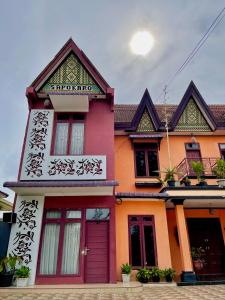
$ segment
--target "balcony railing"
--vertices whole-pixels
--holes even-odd
[[[196,176],[195,172],[193,171],[192,164],[193,161],[199,161],[203,164],[204,170],[204,174],[203,174],[205,177],[214,175],[213,170],[216,164],[216,161],[220,158],[184,158],[177,167],[178,179],[180,180],[186,176],[192,177],[190,176]]]

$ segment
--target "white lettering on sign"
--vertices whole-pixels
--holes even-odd
[[[55,90],[72,91],[91,91],[93,90],[93,86],[89,85],[60,85],[50,84],[50,86],[49,86],[51,90]]]

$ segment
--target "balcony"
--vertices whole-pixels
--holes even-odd
[[[190,177],[194,177],[196,176],[195,173],[192,168],[192,161],[201,161],[204,167],[204,177],[215,177],[214,173],[213,175],[213,170],[216,164],[216,161],[220,158],[203,158],[199,159],[189,158],[184,158],[176,168],[177,170],[178,175],[178,179],[180,180],[186,176]]]

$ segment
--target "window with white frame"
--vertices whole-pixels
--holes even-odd
[[[61,113],[56,115],[56,120],[55,129],[54,148],[53,155],[82,155],[84,146],[84,116],[77,114],[69,114]]]

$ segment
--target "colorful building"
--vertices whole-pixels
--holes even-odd
[[[129,261],[134,270],[144,267],[175,268],[182,281],[196,281],[196,272],[200,279],[221,278],[225,272],[225,259],[224,255],[225,227],[225,189],[218,186],[213,171],[217,159],[225,156],[225,105],[207,105],[192,81],[179,105],[154,105],[146,89],[139,105],[114,105],[114,92],[81,50],[70,39],[26,91],[29,107],[29,113],[17,182],[7,182],[3,185],[17,192],[13,210],[17,215],[17,223],[12,225],[8,252],[23,257],[24,263],[32,269],[30,284],[81,283],[103,283],[121,281],[120,265]],[[191,178],[192,186],[164,187],[158,177],[167,167],[176,167],[177,171],[176,177],[180,180],[187,177]],[[192,168],[192,160],[201,161],[204,165],[204,176],[207,180],[208,186],[195,186],[196,178]],[[196,249],[203,248],[205,252],[202,270],[194,270],[189,246]]]
[[[16,192],[15,211],[17,215],[17,223],[12,228],[8,251],[16,255],[23,257],[24,263],[32,269],[30,284],[54,283],[115,282],[115,199],[114,190],[116,183],[114,179],[114,113],[113,108],[114,92],[82,51],[70,39],[49,64],[27,89],[26,94],[29,106],[29,113],[21,158],[18,181],[4,184]]]
[[[147,90],[145,92],[139,105],[115,105],[115,153],[116,175],[119,185],[116,189],[117,204],[116,209],[117,274],[119,279],[120,267],[121,263],[128,261],[136,268],[157,266],[162,269],[172,267],[176,270],[182,281],[193,281],[197,278],[203,280],[225,278],[225,254],[224,250],[225,234],[225,189],[218,186],[213,172],[217,159],[225,156],[225,105],[207,105],[192,81],[184,95],[179,105],[154,105]],[[174,187],[164,187],[158,179],[159,175],[165,177],[164,170],[176,167],[176,179],[190,178],[192,185],[187,187],[178,185]],[[207,180],[208,186],[196,186],[196,177],[192,167],[192,161],[200,161],[204,166],[203,177]],[[200,270],[193,269],[190,247],[197,252],[203,249],[204,265]],[[166,123],[168,127],[169,138],[167,139]]]

